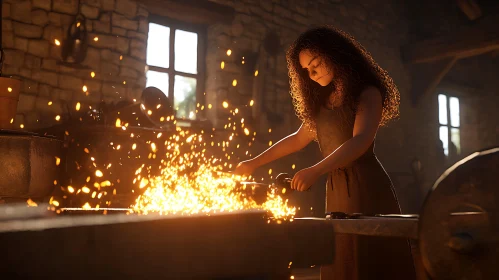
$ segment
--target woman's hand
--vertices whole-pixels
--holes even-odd
[[[253,160],[247,160],[239,163],[236,167],[233,173],[237,175],[243,176],[247,176],[251,175],[258,166],[257,165]]]
[[[301,170],[295,174],[291,182],[291,188],[295,190],[301,191],[305,191],[307,190],[317,181],[321,174],[317,167],[310,167]]]

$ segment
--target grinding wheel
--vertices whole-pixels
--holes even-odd
[[[424,203],[419,222],[419,244],[424,265],[430,277],[434,279],[499,279],[499,221],[499,186],[498,182],[499,164],[499,148],[496,148],[475,153],[458,162],[444,173],[436,182]]]

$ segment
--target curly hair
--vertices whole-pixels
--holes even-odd
[[[334,92],[339,93],[343,100],[355,113],[357,108],[360,94],[367,86],[374,86],[379,89],[382,95],[382,116],[380,122],[380,127],[386,124],[391,120],[397,118],[399,114],[400,94],[392,79],[385,70],[380,67],[362,45],[347,33],[330,26],[314,27],[300,35],[287,51],[286,55],[292,100],[297,115],[307,128],[316,135],[315,118],[320,108]],[[314,54],[322,57],[328,70],[332,70],[334,74],[334,79],[328,86],[322,87],[310,79],[307,70],[302,68],[299,61],[299,55],[302,50],[307,50]]]

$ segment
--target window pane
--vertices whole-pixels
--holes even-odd
[[[198,36],[196,33],[179,30],[175,30],[175,70],[187,73],[197,74],[197,52]]]
[[[447,98],[445,95],[439,94],[438,97],[438,104],[439,116],[439,120],[440,124],[445,125],[447,125],[448,121],[447,120]]]
[[[451,126],[458,127],[460,126],[460,116],[459,99],[455,97],[451,97],[449,98],[450,116],[450,120]]]
[[[196,85],[197,79],[193,78],[175,75],[174,94],[174,106],[177,111],[177,117],[182,118],[195,119],[196,101]]]
[[[456,155],[458,155],[461,153],[460,136],[460,129],[456,128],[451,128],[451,140],[455,147],[456,151]]]
[[[170,67],[169,66],[169,50],[170,28],[165,26],[153,23],[149,23],[149,28],[147,44],[147,56],[146,60],[148,65],[166,68]]]
[[[439,135],[440,140],[442,141],[445,155],[447,156],[449,155],[449,151],[448,134],[448,127],[444,126],[440,126]]]
[[[169,85],[169,75],[166,73],[158,72],[149,70],[146,74],[147,81],[146,82],[146,87],[150,87],[151,86],[156,87],[161,90],[164,94],[168,96],[169,94],[169,89],[168,91]]]

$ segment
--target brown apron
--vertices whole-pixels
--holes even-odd
[[[409,242],[405,239],[338,234],[335,237],[335,248],[333,264],[321,267],[321,280],[327,280],[388,279],[407,280],[415,279],[415,272]],[[374,141],[367,152],[358,159],[346,166],[332,171],[328,175],[326,195],[326,212],[362,213],[367,215],[378,214],[400,214],[400,208],[390,179],[374,153]],[[355,114],[346,104],[333,109],[322,108],[316,120],[318,142],[323,156],[327,156],[352,137]]]

